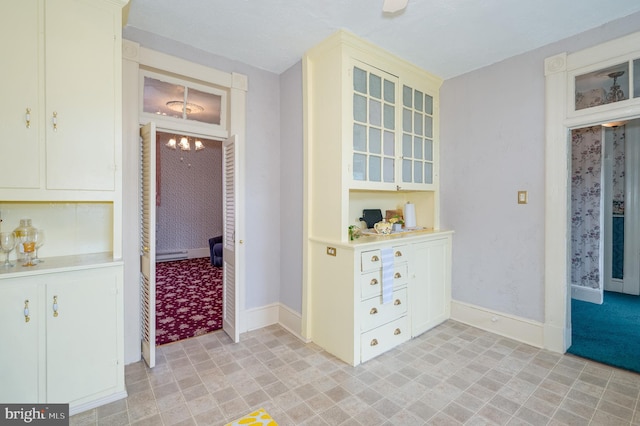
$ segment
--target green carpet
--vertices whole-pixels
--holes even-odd
[[[572,321],[572,345],[566,352],[582,357],[610,365],[640,373],[640,297],[614,292],[604,292],[604,303],[600,305],[572,299],[571,317]]]

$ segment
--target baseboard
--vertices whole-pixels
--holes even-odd
[[[571,298],[578,300],[592,303],[601,304],[603,303],[603,292],[598,289],[594,289],[589,287],[585,287],[571,284]]]
[[[286,305],[280,304],[279,317],[279,324],[284,328],[301,340],[306,343],[310,343],[310,340],[304,338],[301,333],[302,327],[302,319],[301,314],[296,312],[292,310]]]
[[[267,306],[245,310],[241,316],[245,320],[240,329],[244,332],[255,330],[275,324],[278,324],[297,337],[301,340],[308,343],[309,341],[303,338],[301,334],[302,324],[301,314],[297,313],[281,303],[276,303]]]
[[[71,416],[85,411],[105,405],[128,397],[127,391],[121,391],[102,398],[101,398],[77,405],[70,405],[69,410],[69,415]]]
[[[498,335],[502,336],[540,348],[544,347],[544,324],[534,321],[494,311],[477,306],[457,301],[451,301],[451,319]]]
[[[240,325],[241,332],[246,332],[258,329],[278,323],[279,313],[279,303],[274,303],[274,304],[263,306],[263,307],[248,309],[244,311],[240,314],[241,322],[241,327]]]

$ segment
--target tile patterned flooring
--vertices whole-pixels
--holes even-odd
[[[600,364],[570,355],[561,355],[527,345],[450,320],[393,350],[357,367],[347,365],[313,344],[305,344],[279,326],[271,326],[241,335],[241,343],[235,344],[221,331],[157,348],[157,367],[149,370],[142,361],[125,367],[128,398],[71,417],[71,425],[222,425],[262,407],[281,425],[548,425],[640,425],[640,375]]]

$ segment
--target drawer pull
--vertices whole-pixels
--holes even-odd
[[[396,251],[395,253],[395,257],[402,257],[403,255],[401,251]]]
[[[397,272],[394,274],[394,278],[397,279],[401,278],[403,276],[399,273],[401,272]]]
[[[53,112],[52,120],[53,130],[56,131],[58,130],[58,121],[57,112]]]
[[[58,317],[58,303],[57,296],[53,296],[53,317]]]
[[[26,128],[30,128],[31,120],[31,110],[30,108],[26,108],[25,119],[26,124]]]
[[[377,255],[374,255],[373,257],[372,255],[371,262],[377,262],[379,261],[379,257]]]
[[[377,339],[372,339],[370,343],[370,346],[374,346],[378,345],[378,343]]]
[[[401,305],[401,301],[400,299],[396,299],[394,302],[395,307],[396,306]]]
[[[394,335],[399,335],[401,334],[401,330],[398,328],[397,327],[394,331]]]
[[[373,307],[370,311],[370,315],[374,315],[378,313],[378,311],[376,307]]]
[[[374,278],[370,281],[370,285],[374,286],[378,284],[378,280],[375,278]]]
[[[29,322],[30,321],[29,308],[29,299],[25,300],[24,311],[25,322]]]

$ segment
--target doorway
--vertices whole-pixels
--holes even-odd
[[[156,135],[156,279],[156,346],[201,335],[222,328],[223,304],[222,278],[223,272],[222,267],[214,266],[209,241],[213,238],[223,238],[222,141],[188,136],[178,133],[158,131]]]

